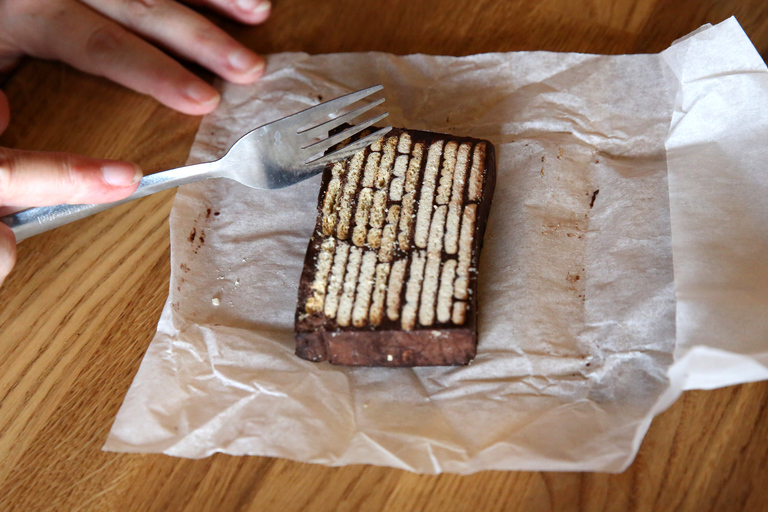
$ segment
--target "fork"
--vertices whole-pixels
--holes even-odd
[[[389,114],[385,112],[328,137],[330,131],[352,120],[384,102],[382,98],[327,121],[323,120],[382,89],[381,84],[339,97],[254,129],[235,142],[223,157],[214,161],[195,164],[155,173],[142,178],[136,191],[125,199],[109,203],[95,204],[58,205],[32,208],[2,217],[0,221],[11,227],[18,242],[27,238],[130,201],[170,188],[209,178],[229,178],[254,189],[279,189],[298,183],[321,172],[327,163],[344,159],[371,144],[392,129],[389,125],[326,155],[327,150],[375,124]]]

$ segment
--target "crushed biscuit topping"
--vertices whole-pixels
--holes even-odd
[[[485,143],[458,142],[447,136],[426,143],[411,133],[403,132],[398,136],[386,136],[346,161],[334,164],[331,179],[321,203],[320,241],[310,295],[304,306],[305,314],[321,312],[344,327],[375,328],[385,321],[398,322],[404,330],[448,324],[461,325],[466,322],[469,294],[469,284],[478,205],[483,195],[485,164]]]

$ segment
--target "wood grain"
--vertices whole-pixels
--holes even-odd
[[[633,465],[622,474],[486,472],[469,476],[428,476],[372,466],[329,468],[270,458],[217,455],[201,460],[182,460],[164,456],[103,453],[99,450],[154,332],[167,293],[170,255],[167,218],[174,195],[168,191],[95,216],[21,243],[17,267],[0,291],[0,511],[65,510],[302,511],[623,511],[668,510],[691,511],[764,510],[768,509],[768,383],[758,383],[705,392],[689,392],[654,421]],[[736,15],[762,56],[768,55],[768,4],[763,0],[616,0],[473,1],[442,0],[367,2],[356,0],[276,0],[271,21],[260,27],[243,27],[219,18],[213,19],[258,52],[303,51],[312,53],[359,51],[461,55],[493,51],[544,50],[619,54],[656,52],[697,27]],[[11,103],[12,123],[0,145],[25,149],[70,151],[94,156],[131,159],[150,172],[175,166],[184,162],[200,120],[175,113],[145,97],[56,63],[26,60],[3,85]]]

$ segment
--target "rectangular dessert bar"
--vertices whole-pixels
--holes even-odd
[[[360,366],[417,366],[469,364],[477,352],[477,278],[479,258],[495,182],[495,152],[489,141],[421,131],[395,129],[371,146],[347,160],[328,165],[322,178],[316,227],[308,247],[300,283],[295,321],[296,355],[308,360]]]

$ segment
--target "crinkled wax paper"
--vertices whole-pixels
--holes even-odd
[[[498,181],[481,261],[478,356],[470,366],[402,369],[340,367],[303,361],[293,355],[292,324],[303,257],[315,220],[319,177],[278,191],[252,190],[222,179],[182,187],[171,213],[172,263],[170,294],[151,345],[109,435],[105,449],[202,458],[216,452],[263,455],[331,465],[368,463],[428,473],[469,473],[487,469],[620,471],[630,464],[652,418],[686,388],[715,386],[766,378],[768,282],[767,251],[768,72],[734,19],[700,30],[658,55],[604,56],[538,52],[483,54],[464,58],[369,53],[310,56],[298,53],[272,55],[264,78],[253,86],[223,85],[223,106],[203,120],[189,162],[217,159],[240,136],[255,127],[339,95],[382,83],[392,125],[489,139],[498,149]]]

